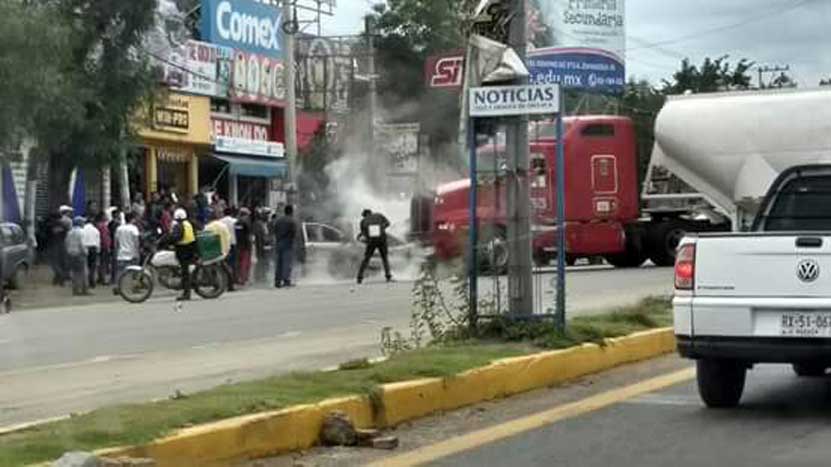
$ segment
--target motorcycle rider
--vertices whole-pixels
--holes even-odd
[[[188,219],[188,215],[186,210],[182,208],[177,208],[174,213],[174,222],[168,240],[169,242],[174,244],[176,257],[180,265],[180,275],[182,283],[182,293],[177,300],[191,300],[191,275],[190,270],[197,257],[196,233],[192,223]]]

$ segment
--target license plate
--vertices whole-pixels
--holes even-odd
[[[780,335],[784,336],[799,337],[831,337],[831,313],[823,312],[815,312],[811,313],[799,312],[791,312],[789,313],[782,313],[780,321]]]

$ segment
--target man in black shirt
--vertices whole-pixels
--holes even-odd
[[[294,211],[293,206],[287,205],[284,210],[284,216],[280,217],[274,224],[274,234],[277,257],[275,269],[275,287],[279,288],[292,286],[291,279],[292,268],[294,259],[294,250],[298,227],[297,223],[293,216]]]
[[[366,243],[366,248],[364,257],[359,270],[357,280],[358,284],[363,283],[364,272],[376,249],[380,252],[387,282],[391,282],[392,280],[388,259],[388,247],[386,229],[391,225],[386,217],[379,213],[373,213],[370,209],[365,209],[362,214],[362,219],[360,223],[360,232],[358,239]]]

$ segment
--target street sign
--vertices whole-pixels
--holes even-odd
[[[552,114],[559,113],[560,107],[560,86],[552,83],[551,85],[530,85],[481,87],[471,88],[469,98],[469,111],[471,117],[492,117],[539,114]]]

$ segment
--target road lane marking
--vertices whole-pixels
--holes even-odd
[[[688,368],[595,395],[579,401],[558,406],[551,409],[487,428],[462,435],[437,443],[419,448],[401,455],[383,459],[369,465],[375,467],[401,467],[425,464],[526,432],[548,426],[561,421],[604,408],[641,395],[653,392],[688,381],[695,376],[695,368]]]

